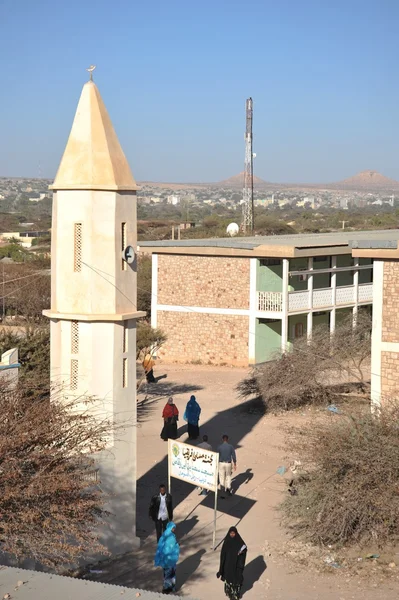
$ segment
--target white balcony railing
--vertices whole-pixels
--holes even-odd
[[[311,292],[308,290],[288,293],[288,312],[293,312],[308,311],[311,307],[314,309],[331,308],[335,306],[355,305],[356,301],[356,286],[337,286],[336,291],[335,304],[333,304],[333,288],[328,288],[314,289],[312,295],[312,303],[310,303],[310,296]],[[282,293],[278,292],[257,292],[257,303],[258,311],[267,312],[282,312]],[[358,285],[358,303],[371,303],[373,296],[373,283]]]
[[[282,312],[282,292],[258,292],[258,311]]]

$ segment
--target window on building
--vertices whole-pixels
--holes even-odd
[[[124,221],[121,225],[121,247],[122,253],[125,249],[127,244],[127,225]],[[126,261],[122,258],[122,270],[127,270],[127,265]]]
[[[313,262],[327,262],[328,260],[329,259],[325,256],[317,256],[313,258]]]
[[[296,323],[294,327],[294,339],[296,339],[302,337],[304,333],[304,328],[303,323]]]
[[[128,350],[128,322],[125,321],[123,327],[123,353],[126,353]]]
[[[123,388],[127,388],[128,384],[128,360],[127,358],[123,358],[123,371],[122,382]]]
[[[81,272],[82,254],[82,223],[75,223],[74,226],[74,272]]]
[[[263,266],[277,266],[281,265],[281,259],[268,258],[266,259],[260,259],[260,265]]]
[[[317,311],[313,313],[314,318],[316,316],[322,316],[327,315],[327,312],[325,311]]]
[[[78,354],[79,350],[79,326],[78,321],[71,321],[71,353],[74,354]]]
[[[71,363],[70,384],[70,389],[75,391],[78,387],[78,360],[72,358]]]
[[[299,276],[298,274],[299,281],[306,281],[307,279],[307,274],[300,274]],[[303,268],[301,268],[297,270],[301,271],[305,271],[307,269]]]

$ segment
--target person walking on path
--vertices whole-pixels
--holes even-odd
[[[207,435],[203,435],[202,439],[203,441],[196,446],[200,448],[207,450],[212,451],[212,447],[208,442],[208,437]],[[200,487],[199,490],[200,495],[206,495],[210,492],[209,491],[205,489]]]
[[[169,594],[175,591],[176,585],[176,568],[180,553],[180,548],[175,535],[176,527],[173,522],[169,522],[165,531],[158,542],[154,563],[156,567],[161,567],[163,570],[163,585],[162,594]]]
[[[153,368],[155,364],[155,362],[153,357],[149,352],[144,358],[144,359],[142,363],[146,377],[146,381],[149,383],[157,382],[156,381],[154,377]]]
[[[231,527],[228,532],[223,544],[220,557],[220,563],[219,570],[216,577],[221,579],[224,583],[224,587],[225,595],[231,600],[239,600],[241,597],[241,591],[244,579],[243,576],[247,552],[247,547],[238,532],[236,527]]]
[[[162,483],[159,488],[159,493],[155,495],[151,498],[149,509],[149,516],[154,521],[157,535],[157,542],[166,529],[168,522],[173,520],[173,509],[172,496],[166,492],[166,486]]]
[[[168,401],[163,410],[162,416],[164,423],[163,428],[161,432],[161,437],[165,442],[169,439],[177,439],[177,423],[179,415],[179,412],[171,396],[168,400]]]
[[[184,420],[187,421],[187,429],[188,435],[190,440],[196,440],[199,436],[199,421],[201,410],[200,406],[196,400],[196,398],[193,394],[188,401],[184,415]]]
[[[235,471],[237,465],[235,448],[229,443],[229,438],[226,434],[222,436],[223,443],[218,447],[219,459],[219,481],[222,493],[223,495],[223,488],[226,494],[231,496],[231,483],[232,471],[233,465]],[[220,498],[225,498],[222,494]]]

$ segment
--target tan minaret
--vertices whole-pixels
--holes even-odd
[[[98,90],[91,77],[83,88],[66,148],[53,185],[51,310],[43,312],[51,321],[51,379],[54,389],[52,393],[78,397],[91,396],[97,397],[107,416],[129,423],[122,434],[110,442],[110,450],[100,463],[101,479],[106,488],[114,497],[110,507],[115,516],[111,518],[111,528],[105,535],[105,543],[112,552],[123,552],[137,545],[136,527],[136,319],[144,314],[137,311],[136,269],[137,265],[135,256],[137,241],[136,212],[136,184]]]

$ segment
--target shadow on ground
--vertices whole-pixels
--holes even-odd
[[[244,572],[244,582],[242,590],[243,595],[247,592],[251,590],[256,582],[260,579],[262,575],[267,568],[267,566],[263,556],[258,556],[246,565]]]
[[[256,401],[249,400],[238,405],[220,412],[201,426],[201,435],[208,434],[209,442],[215,450],[220,443],[222,433],[230,434],[230,442],[237,448],[240,442],[256,425],[266,412],[263,405]],[[157,463],[137,481],[137,511],[138,519],[148,514],[148,508],[151,497],[158,488],[160,482],[167,481],[168,469],[167,453],[164,458]],[[218,501],[218,510],[226,511],[235,508],[241,519],[249,511],[255,501],[235,496],[233,498]],[[175,507],[185,500],[193,491],[193,486],[185,482],[172,479],[172,490],[173,502]],[[251,470],[247,471],[244,476],[236,475],[238,486],[252,478],[253,474]],[[148,527],[138,527],[140,538],[145,539],[151,533]],[[208,496],[201,497],[204,504],[213,506],[213,493]],[[221,505],[226,502],[226,509]]]
[[[161,382],[163,383],[143,384],[139,393],[142,397],[137,403],[137,418],[139,425],[149,420],[155,410],[159,410],[162,414],[163,402],[166,403],[168,397],[171,396],[183,394],[190,394],[204,388],[201,386],[189,384],[178,384],[174,382]]]

